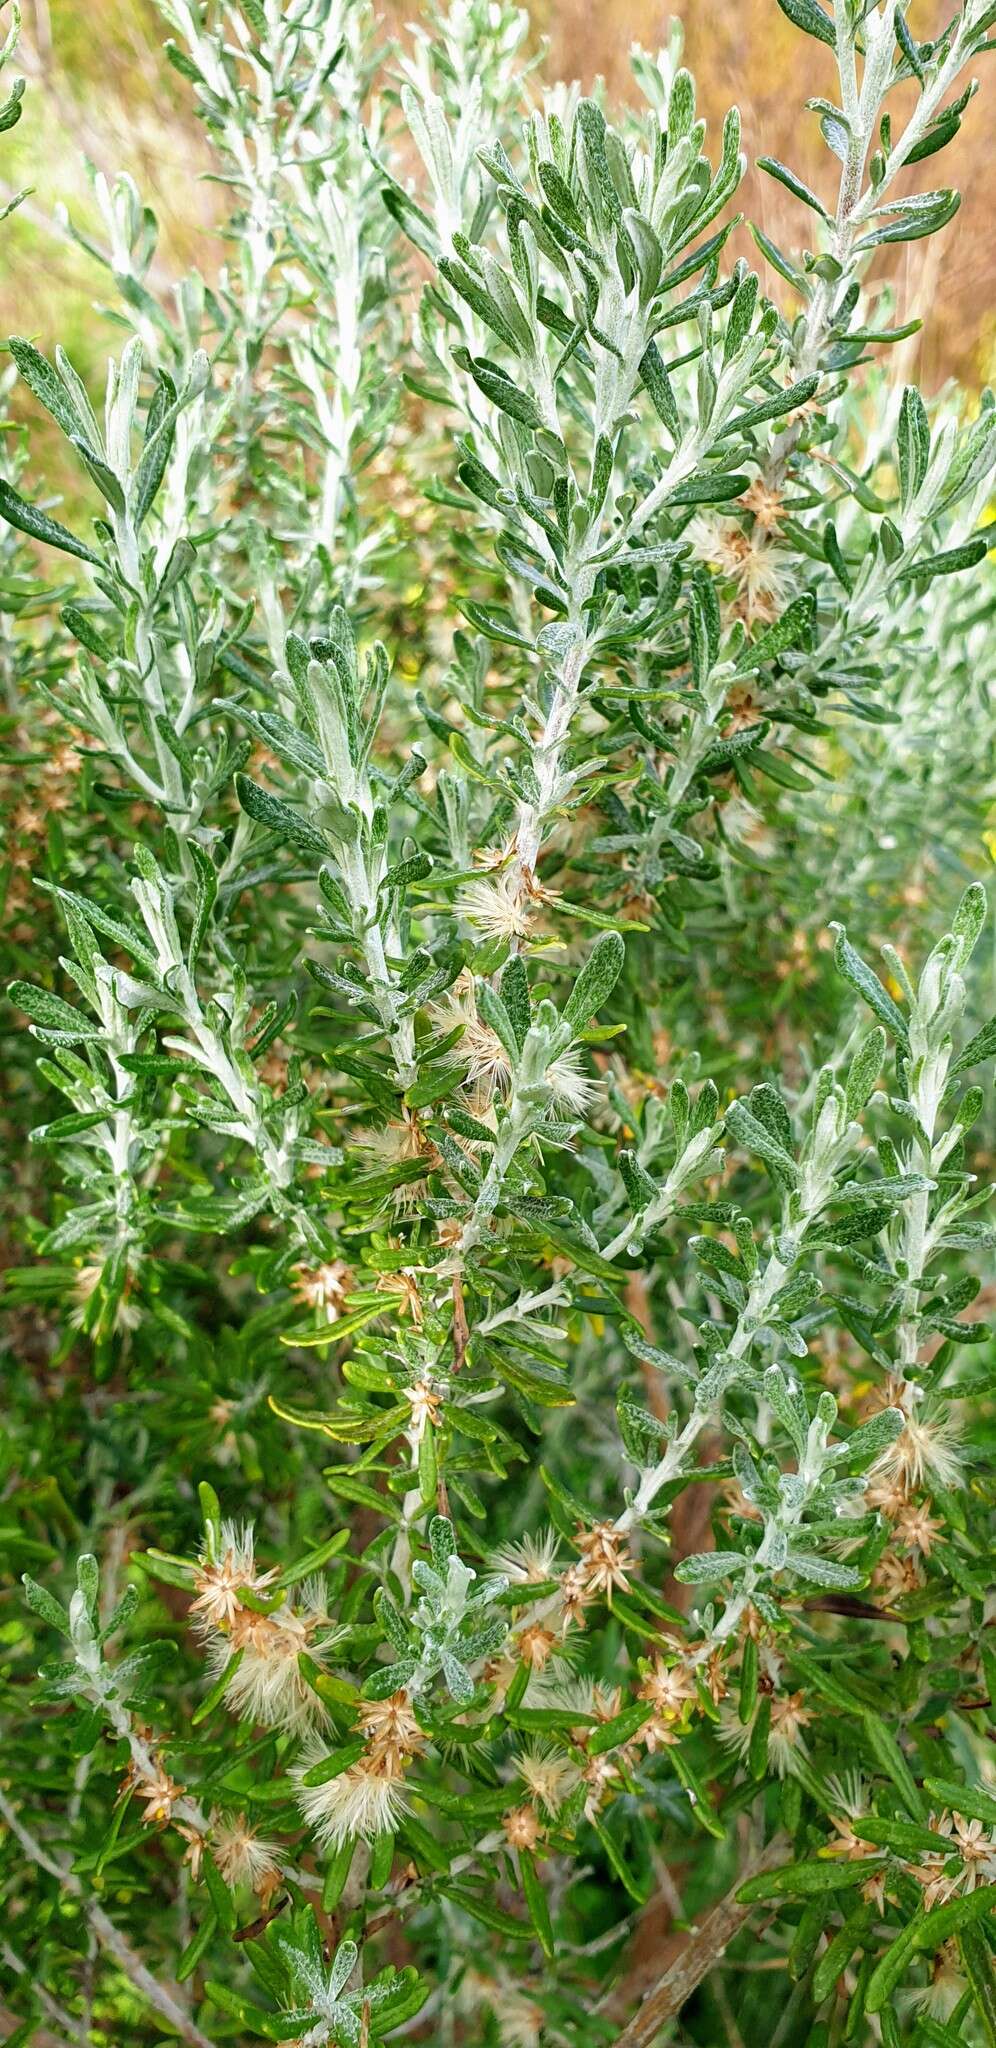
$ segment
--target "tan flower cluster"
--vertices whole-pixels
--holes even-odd
[[[194,1575],[195,1596],[189,1613],[207,1643],[209,1670],[217,1678],[232,1664],[224,1698],[231,1711],[260,1725],[302,1732],[327,1718],[325,1707],[301,1674],[302,1652],[321,1665],[331,1644],[323,1581],[311,1578],[293,1594],[277,1598],[271,1590],[278,1574],[275,1570],[257,1571],[252,1528],[225,1523],[216,1554],[203,1556]]]
[[[955,1418],[920,1402],[920,1389],[913,1383],[892,1377],[876,1393],[871,1412],[892,1406],[900,1409],[905,1417],[904,1427],[872,1468],[865,1491],[866,1504],[880,1513],[892,1526],[890,1545],[882,1554],[873,1573],[873,1585],[887,1604],[919,1590],[926,1582],[925,1564],[943,1531],[943,1524],[931,1514],[932,1499],[919,1497],[932,1481],[944,1489],[958,1484],[961,1477],[961,1433]]]
[[[502,1825],[508,1845],[512,1848],[534,1852],[542,1839],[542,1826],[535,1807],[528,1802],[508,1810],[503,1816]]]
[[[344,1305],[354,1284],[354,1274],[344,1261],[337,1259],[321,1263],[312,1269],[300,1263],[291,1270],[291,1289],[296,1299],[305,1307],[317,1310],[327,1324],[334,1325],[343,1313]]]
[[[278,1846],[250,1827],[243,1814],[228,1818],[211,1817],[211,1849],[220,1874],[234,1889],[245,1886],[255,1892],[265,1910],[280,1882],[281,1872]]]
[[[922,1887],[924,1907],[928,1910],[957,1896],[970,1895],[978,1886],[996,1883],[996,1831],[987,1831],[981,1821],[945,1812],[938,1818],[932,1812],[926,1826],[937,1836],[937,1848],[902,1864],[902,1870]],[[862,1779],[850,1773],[846,1782],[830,1780],[830,1788],[839,1811],[830,1815],[836,1837],[831,1852],[852,1861],[882,1859],[882,1849],[862,1839],[854,1826],[870,1809]],[[881,1908],[889,1889],[889,1868],[881,1861],[863,1886],[863,1895]]]
[[[595,1522],[589,1530],[579,1526],[575,1536],[575,1543],[580,1553],[583,1576],[583,1593],[580,1605],[584,1606],[584,1594],[593,1599],[601,1594],[610,1599],[614,1588],[625,1591],[635,1564],[625,1536],[610,1522]]]
[[[442,1416],[442,1395],[425,1380],[421,1379],[402,1391],[411,1406],[411,1430],[420,1441],[427,1426],[440,1427]]]
[[[184,1797],[184,1789],[171,1778],[157,1755],[153,1753],[151,1770],[133,1760],[125,1775],[123,1790],[132,1791],[143,1804],[142,1825],[149,1827],[163,1827],[172,1819],[176,1802]]]
[[[240,1610],[242,1594],[258,1595],[266,1591],[278,1574],[274,1569],[261,1573],[256,1571],[252,1532],[227,1523],[223,1530],[224,1550],[219,1558],[202,1560],[195,1571],[194,1583],[197,1596],[191,1604],[190,1613],[198,1618],[198,1626],[203,1629],[230,1628]]]
[[[683,1725],[687,1725],[689,1705],[698,1697],[692,1669],[681,1661],[667,1664],[660,1655],[655,1655],[653,1664],[637,1689],[636,1699],[650,1703],[653,1709],[652,1715],[640,1730],[640,1738],[650,1752],[673,1745],[679,1740]]]
[[[770,623],[779,616],[791,594],[791,559],[786,551],[771,543],[757,518],[749,532],[734,519],[699,514],[690,524],[687,534],[696,556],[714,570],[721,579],[736,586],[732,610],[750,626]]]
[[[924,1904],[927,1909],[945,1903],[954,1896],[971,1894],[980,1884],[989,1885],[996,1881],[996,1832],[986,1830],[981,1820],[944,1812],[938,1820],[932,1813],[927,1826],[939,1836],[938,1850],[921,1857],[918,1862],[906,1865],[907,1872],[923,1886]]]
[[[337,1848],[358,1837],[370,1841],[393,1829],[407,1805],[403,1778],[411,1759],[423,1749],[425,1741],[407,1693],[401,1690],[382,1701],[363,1701],[358,1716],[367,1747],[361,1757],[347,1769],[319,1784],[306,1784],[305,1779],[324,1759],[320,1749],[310,1744],[295,1774],[298,1780],[298,1800],[305,1817],[322,1846]]]
[[[404,1108],[399,1117],[387,1121],[383,1126],[357,1132],[355,1143],[367,1156],[371,1172],[391,1170],[421,1162],[427,1171],[440,1163],[438,1152],[426,1133],[421,1119],[417,1112]],[[392,1203],[398,1214],[405,1214],[417,1208],[426,1198],[427,1181],[417,1176],[400,1181],[392,1190]]]
[[[798,1761],[804,1761],[808,1754],[804,1731],[814,1717],[812,1710],[805,1706],[803,1693],[778,1694],[769,1679],[762,1693],[771,1703],[766,1745],[768,1762],[780,1778],[792,1775]],[[721,1742],[740,1760],[746,1760],[751,1746],[760,1708],[760,1701],[745,1724],[732,1702],[721,1709],[717,1733]]]

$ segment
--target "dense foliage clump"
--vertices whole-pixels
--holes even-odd
[[[898,325],[879,259],[945,228],[959,195],[922,181],[968,111],[996,6],[965,0],[932,42],[908,0],[777,0],[836,72],[836,98],[808,101],[829,151],[819,192],[774,158],[757,161],[800,205],[800,250],[738,236],[739,116],[707,138],[680,45],[633,53],[637,112],[542,83],[523,14],[499,0],[458,0],[388,49],[364,0],[162,0],[168,56],[204,121],[229,209],[222,268],[162,287],[155,220],[131,181],[95,178],[110,360],[101,406],[52,335],[11,339],[0,469],[0,663],[6,695],[9,1406],[3,1433],[7,1675],[0,1794],[7,2036],[42,2043],[416,2042],[529,2048],[996,2043],[996,1651],[992,1646],[991,1113],[996,606],[986,527],[996,471],[996,411],[988,394],[924,396],[893,371],[916,324]],[[44,412],[79,474],[60,505],[31,438]]]

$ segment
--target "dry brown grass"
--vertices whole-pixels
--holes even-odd
[[[804,110],[805,99],[818,94],[834,97],[835,69],[830,51],[792,28],[772,0],[679,0],[663,9],[646,0],[540,0],[532,15],[551,40],[551,67],[588,84],[600,74],[613,95],[628,96],[632,89],[626,52],[634,40],[652,48],[660,40],[667,17],[675,13],[684,24],[686,60],[697,81],[700,110],[714,123],[734,102],[742,109],[747,157],[768,154],[792,164],[832,204],[835,166],[820,137],[816,116]],[[945,153],[909,175],[909,189],[955,184],[965,194],[960,212],[948,230],[927,244],[912,244],[898,254],[893,273],[901,317],[923,316],[926,325],[906,370],[932,389],[952,374],[974,384],[985,373],[994,337],[996,249],[987,176],[996,77],[982,77],[980,94],[968,111],[961,134]],[[805,238],[808,217],[770,177],[752,171],[737,203],[773,237],[789,246]],[[915,0],[910,25],[923,40],[952,13],[948,0]]]

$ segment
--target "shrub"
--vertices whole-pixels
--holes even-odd
[[[0,489],[13,852],[7,901],[14,1142],[34,1128],[15,1194],[6,1534],[15,1570],[2,1811],[13,2038],[78,2041],[597,2044],[993,2042],[996,1849],[990,1609],[992,1359],[980,1290],[995,1235],[977,1175],[993,1142],[982,1083],[996,1046],[981,976],[993,763],[993,587],[984,524],[996,460],[996,411],[955,391],[930,402],[892,376],[888,347],[905,341],[879,255],[944,229],[959,199],[906,178],[957,133],[996,7],[968,0],[930,43],[898,0],[777,0],[836,63],[839,101],[810,100],[830,153],[821,193],[774,159],[757,160],[807,211],[812,250],[785,252],[754,228],[771,296],[731,239],[743,159],[736,113],[708,144],[679,46],[633,53],[638,112],[539,84],[518,10],[461,0],[386,50],[364,0],[162,0],[170,57],[205,120],[229,208],[220,270],[160,288],[154,220],[130,181],[94,179],[115,337],[102,416],[62,350],[12,338],[10,392],[51,415],[80,471],[70,503],[54,504],[24,431],[8,433]]]

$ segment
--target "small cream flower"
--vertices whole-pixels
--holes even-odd
[[[792,1771],[797,1757],[804,1759],[808,1753],[802,1731],[813,1720],[813,1713],[803,1706],[803,1693],[799,1691],[792,1694],[780,1696],[773,1701],[768,1746],[768,1755],[779,1776],[783,1777]]]
[[[585,1563],[580,1560],[567,1568],[561,1577],[560,1592],[565,1632],[572,1625],[579,1628],[585,1628],[584,1609],[593,1602],[597,1595],[590,1582]]]
[[[552,1091],[555,1106],[571,1115],[584,1116],[598,1093],[598,1083],[585,1073],[582,1066],[580,1048],[571,1046],[557,1056],[546,1069],[546,1080]]]
[[[895,1539],[902,1542],[925,1558],[929,1557],[936,1540],[943,1532],[943,1524],[929,1513],[931,1502],[918,1503],[910,1502],[904,1504],[895,1518]]]
[[[625,1591],[635,1563],[624,1535],[620,1534],[610,1522],[596,1522],[589,1531],[580,1527],[574,1539],[580,1552],[588,1587],[592,1591],[609,1595],[614,1587]]]
[[[240,1610],[240,1596],[246,1592],[256,1595],[263,1593],[279,1575],[275,1569],[260,1573],[256,1570],[253,1526],[224,1522],[221,1533],[221,1556],[215,1560],[203,1558],[195,1573],[194,1584],[197,1595],[189,1610],[201,1629],[230,1628]]]
[[[67,1318],[73,1328],[82,1330],[85,1326],[87,1308],[104,1275],[103,1263],[84,1264],[78,1271],[72,1292],[75,1305]],[[142,1317],[140,1305],[122,1292],[115,1305],[112,1328],[118,1333],[131,1332],[139,1327]]]
[[[768,534],[775,531],[785,518],[783,494],[778,487],[771,484],[762,476],[757,476],[744,494],[741,501],[744,507],[754,515],[754,533]]]
[[[171,1819],[176,1801],[183,1796],[183,1789],[173,1781],[160,1764],[152,1773],[135,1772],[130,1775],[132,1787],[136,1795],[144,1804],[145,1809],[141,1817],[143,1826],[163,1826]]]
[[[803,1695],[798,1692],[772,1699],[771,1718],[767,1742],[767,1758],[779,1777],[791,1776],[797,1760],[805,1760],[808,1753],[803,1731],[814,1716],[802,1705]],[[742,1723],[735,1708],[731,1704],[721,1707],[717,1731],[720,1742],[741,1760],[746,1760],[757,1718],[757,1708],[747,1724]]]
[[[250,1608],[239,1608],[228,1635],[220,1637],[211,1649],[209,1663],[213,1675],[220,1676],[233,1652],[242,1652],[226,1688],[225,1699],[231,1711],[246,1721],[297,1732],[327,1718],[327,1709],[301,1675],[299,1659],[305,1651],[316,1664],[322,1664],[335,1638],[329,1635],[321,1582],[310,1581],[301,1589],[300,1606],[286,1600],[272,1614],[261,1614]]]
[[[555,1578],[560,1539],[553,1529],[546,1529],[536,1536],[526,1535],[519,1541],[511,1541],[493,1553],[492,1564],[494,1570],[503,1574],[511,1584],[540,1584]]]
[[[587,1819],[593,1821],[604,1803],[620,1786],[620,1776],[617,1764],[610,1755],[602,1754],[588,1759],[582,1769],[581,1776],[586,1788],[584,1812]]]
[[[538,1845],[543,1831],[535,1807],[527,1803],[510,1809],[503,1815],[502,1824],[506,1839],[510,1847],[534,1852]]]
[[[394,1830],[408,1803],[404,1785],[388,1766],[365,1758],[322,1785],[309,1786],[300,1781],[306,1771],[322,1760],[320,1751],[310,1749],[294,1774],[299,1780],[297,1796],[301,1811],[322,1847],[339,1849],[356,1837],[373,1842],[378,1836]]]
[[[279,1845],[268,1840],[250,1827],[242,1814],[229,1818],[213,1819],[211,1830],[211,1847],[217,1867],[225,1881],[234,1888],[244,1886],[258,1893],[271,1890],[280,1873]]]
[[[370,1170],[390,1172],[393,1168],[412,1165],[417,1161],[422,1162],[426,1170],[438,1164],[438,1155],[431,1141],[427,1139],[419,1117],[415,1112],[405,1109],[399,1117],[376,1129],[368,1129],[357,1134],[356,1144],[368,1157]],[[424,1177],[413,1176],[400,1181],[393,1188],[390,1200],[399,1213],[410,1213],[425,1199],[426,1183]]]
[[[338,1320],[354,1280],[352,1272],[345,1262],[339,1259],[322,1263],[313,1269],[299,1264],[292,1269],[292,1292],[304,1306],[318,1310],[326,1323],[332,1325]]]
[[[489,1987],[484,2003],[494,2016],[503,2048],[539,2048],[545,2017],[541,2008],[523,1992],[509,1983]]]
[[[516,1639],[516,1646],[521,1658],[529,1662],[533,1671],[542,1671],[556,1648],[557,1640],[555,1635],[538,1623],[534,1623],[521,1630]]]
[[[912,2013],[939,2021],[942,2025],[949,2020],[968,1989],[968,1982],[962,1972],[959,1952],[955,1940],[949,1940],[932,1959],[930,1981],[926,1986],[910,1992],[899,1992],[900,2001]]]
[[[637,1699],[652,1704],[655,1718],[674,1720],[680,1717],[686,1703],[696,1698],[696,1688],[692,1673],[680,1663],[666,1665],[660,1656],[655,1656],[653,1667],[637,1689]]]
[[[402,1689],[383,1701],[361,1701],[358,1713],[360,1725],[368,1744],[367,1757],[371,1765],[386,1767],[391,1775],[399,1776],[408,1760],[424,1748],[426,1739],[414,1714],[408,1694]]]
[[[737,585],[737,607],[749,625],[773,622],[791,595],[791,558],[786,551],[768,543],[759,525],[749,534],[737,521],[709,515],[698,515],[689,525],[686,535],[699,559],[715,569],[721,577]]]
[[[428,1382],[421,1380],[403,1390],[404,1396],[412,1407],[411,1428],[420,1441],[428,1424],[438,1428],[441,1424],[442,1395],[431,1387]]]
[[[578,1767],[569,1757],[549,1747],[538,1747],[523,1752],[514,1758],[514,1767],[528,1788],[531,1797],[544,1807],[548,1813],[554,1814],[581,1782]]]
[[[488,880],[472,880],[465,885],[456,902],[457,911],[480,930],[484,938],[509,941],[527,938],[530,928],[528,914],[511,874],[499,874]]]
[[[913,1404],[915,1394],[906,1390],[900,1402],[906,1415],[905,1426],[889,1445],[873,1467],[872,1477],[877,1480],[895,1480],[910,1494],[925,1489],[932,1480],[943,1489],[957,1488],[963,1481],[962,1433],[956,1418],[940,1409],[924,1404],[918,1411]]]
[[[503,1090],[510,1076],[511,1066],[509,1055],[497,1032],[479,1017],[476,1001],[476,985],[473,975],[465,968],[457,978],[450,993],[450,999],[436,1014],[442,1030],[451,1030],[459,1026],[462,1034],[454,1050],[455,1055],[466,1063],[466,1082],[476,1090],[481,1104],[489,1102],[496,1091]]]

